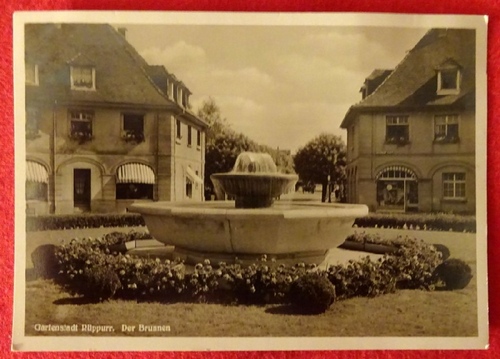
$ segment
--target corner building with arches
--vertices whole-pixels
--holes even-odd
[[[374,70],[361,86],[362,100],[350,108],[344,118],[341,127],[347,130],[347,202],[367,204],[371,211],[406,212],[439,212],[474,213],[476,204],[475,181],[475,34],[474,30],[458,29],[430,29],[393,70]]]
[[[103,24],[26,24],[25,29],[25,95],[26,155],[26,211],[28,215],[92,212],[99,213],[121,213],[134,201],[202,201],[205,153],[205,131],[208,125],[192,112],[189,102],[190,91],[184,84],[162,66],[150,66],[126,39],[126,29]]]

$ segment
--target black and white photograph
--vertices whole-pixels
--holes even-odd
[[[486,58],[487,20],[486,16],[334,13],[70,12],[19,12],[14,15],[14,77],[16,182],[15,295],[12,346],[15,351],[61,351],[423,349],[483,349],[488,347],[486,189]]]

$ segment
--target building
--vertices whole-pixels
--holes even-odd
[[[361,90],[362,100],[350,108],[344,118],[341,127],[347,130],[347,194],[349,203],[366,203],[372,211],[475,212],[475,31],[462,29],[431,29],[393,70],[375,70],[366,80]]]
[[[94,212],[123,212],[130,203],[140,200],[151,201],[203,200],[204,155],[206,123],[195,116],[190,109],[188,88],[161,66],[150,66],[126,40],[126,29],[103,24],[29,24],[25,26],[26,162],[26,201],[28,214]]]

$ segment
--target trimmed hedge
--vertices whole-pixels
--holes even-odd
[[[354,226],[362,228],[365,227],[407,229],[413,229],[439,231],[469,232],[476,233],[476,218],[472,215],[469,216],[465,215],[437,213],[400,214],[402,213],[393,214],[371,213],[367,216],[359,218],[354,221]]]
[[[26,232],[35,231],[58,230],[70,229],[87,228],[114,227],[126,227],[145,226],[143,218],[140,214],[126,213],[128,214],[106,214],[52,215],[28,216],[26,219]]]

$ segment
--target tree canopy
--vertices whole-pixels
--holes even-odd
[[[202,104],[198,111],[198,117],[204,120],[208,123],[209,127],[206,133],[205,162],[205,187],[208,198],[208,193],[213,193],[213,185],[210,179],[211,174],[231,171],[239,154],[246,151],[270,153],[275,162],[280,173],[294,173],[293,160],[289,151],[284,151],[264,145],[260,145],[247,136],[232,129],[225,118],[222,117],[220,109],[213,98],[210,98]]]
[[[307,143],[305,146],[299,149],[294,157],[294,167],[296,172],[303,181],[311,181],[315,183],[321,183],[323,186],[323,201],[326,191],[326,186],[328,183],[328,176],[330,176],[330,181],[340,183],[345,182],[345,172],[346,158],[345,145],[342,139],[338,136],[331,134],[323,133]]]

